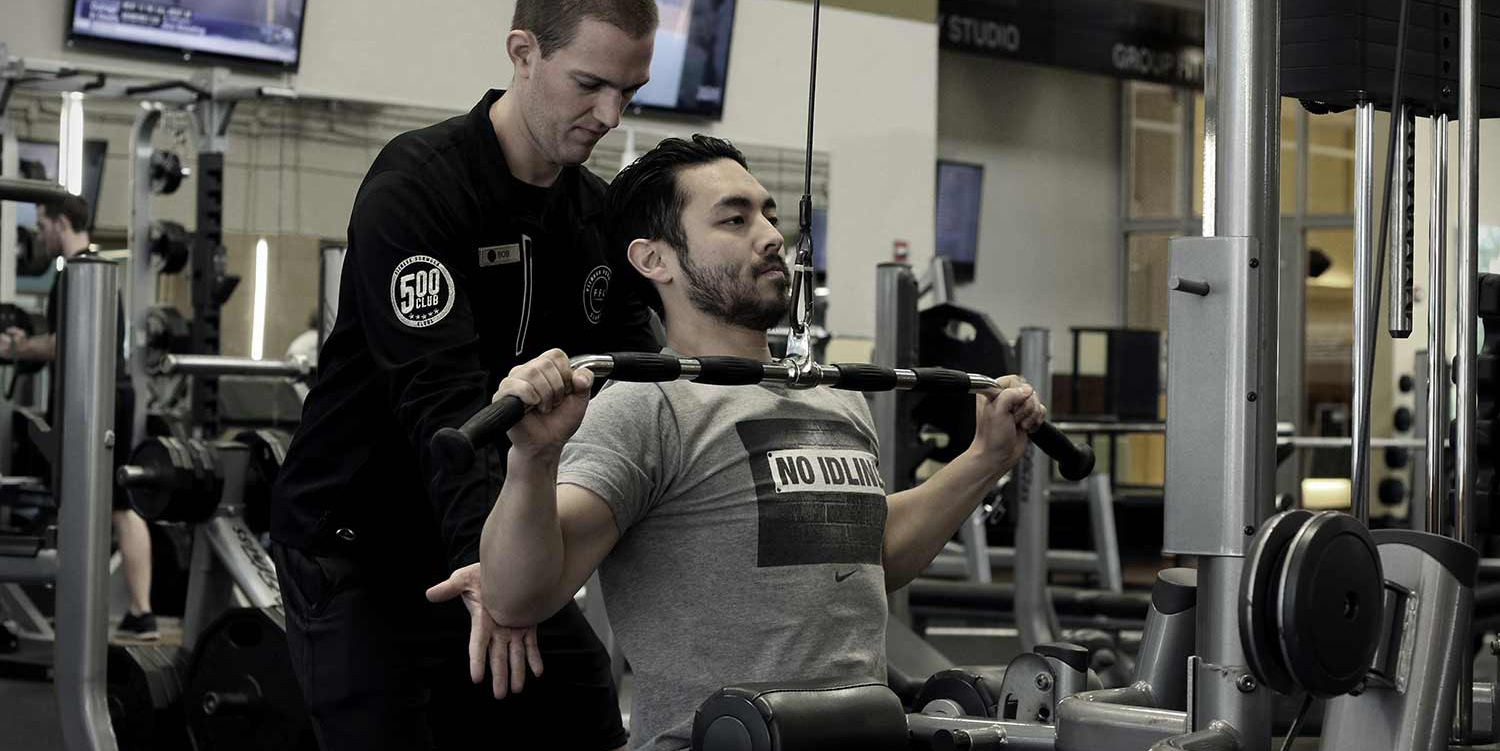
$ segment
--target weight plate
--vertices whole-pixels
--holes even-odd
[[[243,503],[243,516],[251,531],[259,534],[269,529],[271,491],[285,458],[291,437],[287,432],[271,429],[261,429],[252,431],[243,431],[234,437],[235,441],[246,444],[251,450],[250,464],[245,485]]]
[[[273,612],[255,608],[237,608],[228,611],[207,628],[196,645],[183,696],[183,706],[194,748],[227,751],[269,749],[310,750],[317,747],[293,671],[282,620]]]
[[[132,484],[126,490],[129,502],[139,515],[148,520],[156,520],[166,515],[173,502],[178,483],[178,474],[181,470],[178,452],[169,439],[150,439],[137,446],[131,454],[129,464],[140,467],[153,476],[151,480]]]
[[[961,713],[956,716],[979,717],[995,717],[997,700],[984,677],[970,669],[956,668],[937,672],[926,680],[914,706],[924,708],[935,702],[946,701],[957,707]]]
[[[1279,623],[1283,656],[1294,679],[1307,692],[1321,698],[1340,696],[1356,688],[1370,669],[1380,638],[1384,588],[1383,572],[1378,551],[1366,527],[1351,515],[1325,510],[1303,525],[1288,549],[1280,584]]]
[[[183,667],[182,655],[177,647],[165,645],[109,645],[106,659],[106,686],[108,710],[118,748],[122,751],[150,750],[184,747],[186,740],[183,736],[179,699],[181,695],[180,672]]]
[[[983,313],[954,305],[942,304],[922,311],[918,316],[919,340],[918,363],[924,366],[949,368],[972,373],[1002,374],[1015,372],[1011,348],[992,321]],[[972,440],[975,430],[973,398],[966,394],[935,394],[907,395],[916,427],[925,431],[942,433],[948,437],[947,443],[940,447],[929,444],[923,450],[935,460],[945,462],[956,458]]]
[[[171,466],[177,471],[192,473],[193,469],[193,463],[186,447],[182,440],[174,437],[163,437],[158,439],[169,454]]]
[[[183,443],[188,452],[193,468],[193,475],[196,482],[203,483],[212,473],[212,463],[206,445],[199,439],[186,439]]]
[[[219,503],[223,480],[218,477],[211,449],[199,441],[178,439],[170,437],[158,437],[142,442],[131,454],[130,464],[143,468],[152,476],[152,480],[134,483],[126,489],[132,507],[145,519],[195,523],[211,518]]]
[[[1241,579],[1240,637],[1250,670],[1261,683],[1275,691],[1286,694],[1295,691],[1295,683],[1283,660],[1277,626],[1279,564],[1283,564],[1284,553],[1300,528],[1314,515],[1300,508],[1276,514],[1267,519],[1251,541]]]

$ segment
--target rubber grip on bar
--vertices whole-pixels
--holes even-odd
[[[972,387],[971,380],[967,372],[941,368],[916,368],[917,385],[911,390],[922,392],[969,393]]]
[[[731,386],[738,385],[753,385],[761,383],[765,378],[764,364],[760,361],[747,358],[723,356],[711,356],[696,358],[701,366],[701,374],[695,379],[696,383]]]
[[[524,416],[526,407],[519,397],[508,395],[498,401],[488,405],[473,415],[459,428],[444,428],[435,433],[430,442],[430,451],[440,466],[451,473],[465,472],[472,468],[479,450],[493,444]]]
[[[865,392],[889,391],[897,386],[898,381],[894,370],[869,364],[841,364],[832,365],[839,371],[839,378],[832,388]]]
[[[1091,447],[1086,444],[1072,442],[1059,430],[1053,424],[1045,422],[1030,434],[1031,441],[1057,463],[1060,474],[1067,480],[1080,480],[1092,474],[1095,462],[1095,456]]]
[[[681,376],[681,361],[674,356],[650,353],[625,352],[608,354],[614,362],[607,378],[614,381],[631,382],[656,383],[675,381]]]

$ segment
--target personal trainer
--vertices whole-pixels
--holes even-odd
[[[497,623],[519,626],[547,619],[598,568],[613,629],[633,667],[632,747],[687,749],[694,708],[714,690],[729,683],[833,677],[885,682],[886,593],[905,585],[927,566],[987,491],[1019,461],[1046,412],[1030,386],[1014,375],[1000,379],[1002,391],[976,395],[976,435],[966,451],[918,488],[887,496],[879,474],[876,432],[863,394],[827,389],[798,390],[776,385],[731,387],[688,383],[612,383],[590,402],[591,372],[570,369],[565,355],[555,350],[512,370],[495,396],[515,395],[534,408],[511,432],[506,482],[484,528],[481,551],[485,604]],[[729,142],[699,136],[667,140],[618,175],[608,193],[615,240],[639,275],[650,282],[666,324],[668,352],[686,357],[731,356],[770,360],[766,331],[787,313],[788,278],[774,201]]]
[[[57,333],[61,320],[59,309],[61,282],[69,260],[92,252],[89,230],[91,213],[89,203],[81,197],[71,196],[39,204],[37,216],[38,236],[48,254],[59,262],[44,306],[48,332],[28,336],[23,329],[11,328],[0,334],[0,357],[22,362],[53,363],[56,359]],[[150,600],[152,557],[150,532],[144,519],[130,507],[126,490],[116,485],[113,489],[111,519],[120,553],[129,599],[126,612],[118,623],[116,635],[128,639],[151,641],[159,639],[159,631]],[[131,432],[135,395],[122,357],[116,357],[116,371],[114,468],[125,463],[132,447]],[[61,398],[61,381],[54,380],[46,417],[49,424],[55,422],[57,399]],[[123,310],[121,306],[116,324],[122,347],[125,335]]]
[[[606,257],[602,225],[605,183],[580,166],[648,77],[658,17],[654,0],[518,0],[505,47],[515,71],[509,91],[489,91],[468,114],[396,137],[376,157],[354,201],[337,320],[319,356],[319,372],[272,497],[272,550],[286,603],[289,650],[316,734],[324,749],[455,748],[481,738],[507,749],[553,746],[557,727],[570,728],[569,747],[593,751],[617,748],[626,742],[607,654],[576,606],[564,607],[532,629],[498,628],[479,605],[478,536],[504,478],[498,452],[490,452],[471,472],[448,473],[427,452],[434,431],[458,425],[481,406],[508,370],[555,346],[570,351],[657,350],[646,305],[613,283],[619,272]]]

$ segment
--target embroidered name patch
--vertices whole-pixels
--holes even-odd
[[[486,267],[516,263],[522,260],[521,253],[521,243],[510,244],[478,248],[478,264],[481,268]]]
[[[452,309],[456,296],[456,291],[451,275],[444,265],[430,256],[416,255],[403,260],[394,270],[391,281],[391,302],[397,318],[403,325],[414,328],[423,328],[436,324],[445,318]]]

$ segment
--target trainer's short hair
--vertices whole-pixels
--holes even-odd
[[[518,0],[513,16],[512,29],[529,31],[536,36],[543,57],[547,58],[573,41],[576,36],[579,25],[584,18],[593,18],[618,28],[634,39],[641,39],[656,32],[659,22],[656,0]]]

